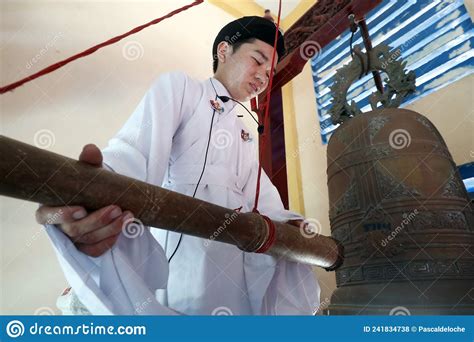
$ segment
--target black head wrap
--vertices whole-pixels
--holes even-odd
[[[212,52],[214,61],[217,59],[217,47],[220,42],[225,41],[232,45],[240,41],[246,40],[251,38],[255,38],[265,42],[273,47],[275,38],[276,25],[269,20],[258,16],[247,16],[231,22],[223,27],[218,34],[215,39]],[[278,60],[285,54],[284,39],[282,33],[279,31],[278,36],[277,45],[276,49],[278,54]]]

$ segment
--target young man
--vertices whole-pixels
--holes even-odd
[[[283,314],[310,314],[319,304],[319,288],[310,267],[260,254],[246,253],[231,245],[167,231],[152,227],[131,234],[121,230],[133,215],[112,205],[88,214],[82,207],[61,207],[63,215],[47,229],[67,279],[77,297],[92,314],[187,314],[191,315],[230,314],[238,315]],[[252,211],[254,202],[258,168],[258,158],[254,144],[256,140],[249,137],[245,127],[236,114],[234,100],[223,102],[221,97],[226,96],[239,101],[245,101],[260,94],[268,85],[275,32],[275,24],[261,17],[244,17],[228,24],[218,34],[213,45],[214,77],[200,83],[179,72],[162,75],[153,85],[124,126],[101,153],[94,145],[86,145],[80,157],[82,161],[213,203],[244,212]],[[301,216],[284,209],[279,194],[263,172],[258,211],[276,221],[302,220]],[[41,207],[37,213],[38,222],[44,223],[58,208]],[[283,36],[279,36],[277,51],[279,58],[284,53]]]

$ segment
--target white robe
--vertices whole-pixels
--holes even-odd
[[[177,246],[180,234],[149,227],[140,237],[128,238],[122,234],[113,248],[98,258],[89,257],[77,250],[66,235],[54,226],[47,226],[47,231],[54,246],[66,278],[81,301],[92,314],[172,314],[179,313],[191,315],[227,314],[240,315],[272,315],[311,314],[319,305],[320,289],[311,267],[262,254],[246,253],[231,245],[184,235],[178,250],[168,266],[167,261]],[[103,151],[104,164],[115,172],[192,196],[202,170],[213,110],[209,101],[217,96],[210,79],[199,82],[180,72],[163,74],[154,83],[124,126]],[[241,131],[247,129],[236,115],[235,104],[231,101],[224,103],[218,99],[225,112],[215,114],[206,167],[196,195],[200,199],[233,209],[242,207],[242,212],[252,211],[254,202],[258,165],[255,143],[257,138],[246,140],[241,137]],[[263,171],[258,211],[276,221],[285,221],[303,217],[284,209],[278,192]],[[219,95],[231,96],[221,83],[213,77],[212,81]]]

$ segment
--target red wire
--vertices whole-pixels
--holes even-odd
[[[143,25],[136,27],[128,32],[110,39],[104,42],[94,46],[82,52],[47,67],[36,73],[25,78],[0,88],[0,94],[3,94],[14,89],[39,77],[45,75],[54,71],[77,59],[84,57],[93,53],[101,48],[115,43],[130,35],[134,34],[150,26],[158,23],[165,19],[169,18],[194,6],[201,4],[205,0],[197,0],[190,4],[174,10],[166,15],[151,21]]]
[[[280,23],[282,2],[283,1],[279,0],[279,4],[278,17],[276,27],[271,66],[268,89],[267,94],[265,106],[264,123],[264,132],[262,136],[260,147],[259,158],[259,166],[257,180],[254,207],[252,211],[258,213],[258,204],[260,192],[260,184],[262,169],[262,161],[263,153],[265,150],[265,143],[267,138],[269,123],[269,112],[271,93],[272,86],[274,74],[274,69],[276,53],[276,49],[278,40],[279,29]]]

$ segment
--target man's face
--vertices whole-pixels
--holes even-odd
[[[219,61],[218,70],[216,74],[220,74],[220,78],[223,82],[232,97],[240,101],[247,101],[263,92],[268,85],[271,66],[271,60],[273,51],[273,47],[260,40],[256,39],[252,42],[242,44],[237,51],[233,51],[230,45],[225,54],[225,62]],[[276,60],[278,60],[278,56],[276,53]]]

